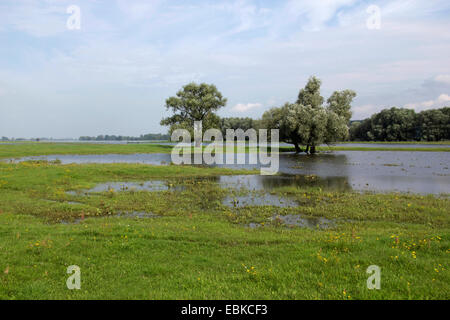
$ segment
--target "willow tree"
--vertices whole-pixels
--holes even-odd
[[[194,121],[202,121],[202,135],[207,129],[220,127],[220,119],[215,113],[217,110],[226,105],[227,99],[223,97],[216,87],[216,86],[203,83],[199,84],[193,82],[186,85],[176,93],[176,96],[171,97],[166,100],[166,109],[171,110],[174,114],[170,117],[165,118],[161,120],[160,124],[164,126],[170,126],[169,130],[170,134],[176,129],[187,129],[191,134],[193,138]]]
[[[265,112],[262,119],[267,128],[276,129],[280,129],[280,139],[285,142],[294,144],[297,153],[302,151],[300,145],[306,146],[304,152],[311,153],[316,153],[316,146],[324,143],[329,144],[337,141],[344,140],[348,137],[348,123],[351,117],[351,103],[356,93],[350,90],[346,90],[341,92],[337,91],[333,93],[327,101],[327,106],[324,105],[324,99],[320,93],[321,81],[315,77],[311,77],[305,87],[300,90],[297,102],[293,104],[287,103],[280,108],[274,108]]]
[[[288,143],[293,144],[295,148],[297,153],[302,151],[300,147],[302,143],[302,139],[296,130],[292,129],[290,125],[287,120],[289,111],[291,105],[287,102],[285,105],[279,108],[272,108],[265,112],[262,117],[260,125],[262,129],[279,129],[279,139],[284,142]]]

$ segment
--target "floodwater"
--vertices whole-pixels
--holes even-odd
[[[236,183],[255,189],[266,189],[272,186],[289,185],[309,185],[343,191],[347,190],[385,192],[407,192],[425,194],[450,194],[450,152],[368,151],[336,151],[313,155],[286,153],[279,154],[279,173],[291,176],[252,176],[222,177],[223,183],[232,180]],[[171,154],[132,154],[128,155],[114,154],[107,154],[103,155],[54,155],[22,158],[15,161],[40,160],[60,160],[63,164],[74,163],[137,163],[155,165],[169,165],[171,161]],[[263,166],[259,164],[223,164],[214,166],[238,169],[258,169]],[[138,190],[143,186],[135,185]],[[250,162],[246,154],[246,163]]]
[[[141,183],[129,182],[111,182],[99,184],[86,192],[90,193],[101,192],[113,190],[111,191],[164,191],[169,189],[167,185],[164,181],[152,180],[154,181],[149,181]]]

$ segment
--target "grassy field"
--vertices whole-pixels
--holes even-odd
[[[214,181],[214,176],[244,173],[226,169],[180,166],[152,166],[127,164],[89,165],[65,165],[42,162],[0,163],[0,299],[302,299],[450,299],[450,283],[449,263],[450,251],[450,199],[446,197],[423,196],[406,194],[364,194],[349,192],[332,192],[316,187],[283,187],[272,190],[272,194],[297,200],[301,206],[291,208],[280,208],[268,206],[233,208],[224,205],[222,201],[226,196],[233,196],[249,191],[221,189]],[[150,192],[112,190],[86,195],[82,192],[66,193],[90,188],[101,182],[120,181],[143,181],[165,180],[169,190]],[[329,229],[288,228],[269,218],[275,214],[282,215],[289,214],[328,218],[336,223]],[[77,264],[81,269],[81,290],[68,290],[66,286],[66,268]],[[381,290],[368,290],[366,268],[377,264],[381,269]],[[104,153],[120,153],[119,149],[136,152],[136,148],[153,148],[146,145],[100,146]],[[118,217],[124,211],[150,212],[157,216],[149,218]],[[34,146],[24,146],[15,152],[16,156],[37,152]],[[69,144],[78,151],[98,146]],[[54,153],[60,146],[45,146],[46,154]],[[250,222],[261,224],[260,228],[248,228]],[[63,146],[67,152],[72,152],[68,146]]]
[[[28,156],[77,154],[81,155],[92,154],[125,154],[148,153],[170,153],[173,147],[170,145],[160,145],[152,143],[146,144],[101,144],[79,143],[59,143],[32,142],[28,143],[11,144],[9,143],[0,143],[0,159],[11,158],[15,158]],[[404,148],[361,147],[349,147],[332,146],[328,147],[319,147],[317,151],[412,151],[435,152],[450,152],[450,147]],[[296,150],[292,147],[280,147],[280,152],[292,152]]]

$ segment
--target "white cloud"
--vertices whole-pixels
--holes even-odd
[[[442,107],[450,102],[450,96],[447,94],[440,94],[435,100],[431,100],[413,103],[405,104],[405,108],[413,109],[416,111],[424,111],[422,110],[437,108]]]
[[[434,79],[434,81],[441,83],[448,84],[450,85],[450,75],[446,74],[444,75],[437,75]]]
[[[450,101],[450,96],[447,94],[442,94],[438,97],[437,102],[440,103],[445,103]]]
[[[369,104],[365,105],[359,106],[352,108],[353,114],[352,119],[357,120],[362,120],[368,118],[373,114],[379,111],[380,111],[380,107],[372,104]]]
[[[161,2],[160,0],[148,0],[144,1],[134,0],[117,0],[117,6],[129,19],[134,20],[140,20],[146,18],[150,18],[156,11]]]
[[[308,77],[314,74],[323,79],[323,96],[328,97],[333,90],[354,89],[358,94],[353,119],[363,119],[384,108],[416,101],[419,108],[430,108],[446,101],[450,82],[448,53],[450,49],[449,20],[441,17],[450,7],[449,0],[424,1],[420,0],[380,0],[376,2],[382,9],[382,29],[375,32],[367,30],[365,23],[367,2],[351,0],[258,1],[250,0],[200,1],[129,0],[100,1],[76,0],[82,10],[82,32],[68,31],[66,27],[67,14],[65,9],[73,0],[53,0],[31,1],[1,0],[0,5],[0,31],[7,37],[16,37],[0,54],[1,109],[14,104],[14,109],[2,113],[0,125],[10,135],[55,135],[64,136],[101,133],[122,128],[125,135],[162,131],[158,121],[164,114],[164,101],[184,84],[193,80],[215,83],[230,102],[230,107],[221,110],[224,116],[239,114],[260,117],[266,107],[278,106],[287,101],[295,101],[299,88],[303,87]],[[97,116],[88,123],[80,110],[109,114],[100,125]],[[35,42],[11,32],[16,31],[39,37],[50,36],[55,38]],[[60,108],[78,110],[70,120],[62,122],[68,116],[58,113]],[[52,125],[46,114],[54,114],[54,122],[61,121],[60,130]],[[123,105],[137,112],[127,112],[128,119],[124,122]],[[39,109],[35,108],[35,100],[44,100]],[[243,101],[258,101],[262,103],[240,103]],[[320,32],[302,32],[306,30],[324,30]],[[431,16],[433,10],[440,14]]]
[[[66,12],[66,8],[63,4],[53,3],[50,0],[42,3],[25,2],[9,8],[6,4],[0,4],[0,11],[5,14],[1,18],[3,26],[9,26],[17,30],[25,32],[37,37],[50,36],[67,31],[66,25],[66,21],[69,16]]]
[[[234,111],[242,113],[258,108],[262,107],[262,104],[258,103],[250,103],[244,104],[240,103],[236,105],[231,109]]]
[[[311,30],[316,31],[321,29],[325,23],[332,19],[340,8],[347,6],[352,6],[357,0],[323,0],[319,1],[315,0],[290,0],[286,6],[287,11],[291,17],[298,18],[306,18],[308,24],[304,25],[304,30]]]

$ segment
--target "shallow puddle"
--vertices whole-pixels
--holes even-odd
[[[274,215],[269,219],[271,225],[292,227],[296,227],[314,229],[328,229],[336,225],[335,221],[328,219],[320,217],[312,217],[301,215]],[[264,225],[261,223],[250,223],[249,226],[251,228],[258,228]]]
[[[172,186],[166,182],[157,180],[151,180],[153,181],[139,182],[110,182],[98,184],[94,188],[86,190],[70,191],[66,192],[67,194],[72,195],[77,195],[90,193],[113,192],[136,191],[146,191],[150,192],[161,191],[165,191],[171,189],[179,190],[182,189],[182,186]]]
[[[164,191],[169,189],[168,185],[163,181],[153,180],[155,181],[149,181],[140,183],[138,182],[109,182],[96,185],[95,187],[86,191],[88,193],[98,193],[108,191],[151,191],[149,192],[156,191]]]

